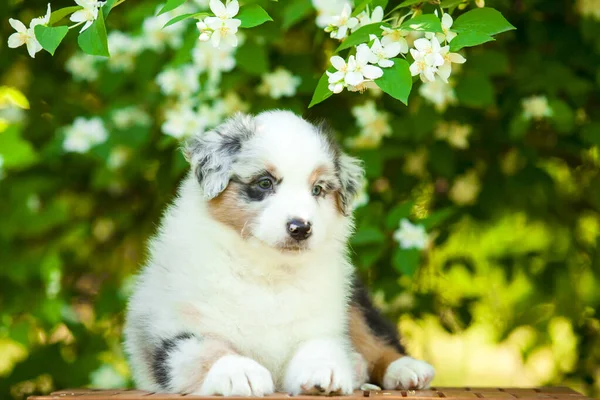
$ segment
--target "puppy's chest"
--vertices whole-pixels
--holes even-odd
[[[202,288],[188,305],[194,309],[198,319],[189,321],[192,329],[201,333],[216,334],[231,342],[240,352],[260,360],[269,367],[278,368],[300,342],[315,337],[328,337],[342,335],[345,329],[346,311],[346,289],[344,279],[331,271],[315,276],[299,274],[286,281],[275,282],[263,281],[233,274],[202,284]]]

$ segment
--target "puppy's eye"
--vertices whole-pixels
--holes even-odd
[[[323,192],[323,190],[322,186],[318,185],[314,185],[312,189],[312,195],[316,197],[321,195]]]
[[[262,178],[256,183],[258,187],[262,190],[270,190],[273,188],[273,184],[272,179],[264,177],[266,178]]]

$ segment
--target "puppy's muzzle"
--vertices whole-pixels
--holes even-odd
[[[291,219],[287,224],[287,231],[290,236],[294,239],[298,241],[306,240],[311,235],[312,231],[312,227],[310,222],[300,219]]]

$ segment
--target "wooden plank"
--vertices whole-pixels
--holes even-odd
[[[345,400],[361,398],[378,398],[372,400],[406,400],[412,398],[423,400],[439,400],[443,398],[448,398],[454,400],[471,400],[475,398],[504,400],[508,399],[531,400],[588,400],[585,396],[567,387],[513,388],[452,387],[434,387],[429,390],[381,391],[355,391],[351,396],[323,396],[330,400]],[[163,393],[155,393],[138,390],[116,389],[109,390],[81,389],[63,389],[46,396],[31,396],[28,400],[65,400],[71,398],[75,400],[205,400],[223,400],[222,396],[208,396],[186,395]],[[276,393],[262,398],[270,400],[314,400],[320,396],[291,396],[285,393]],[[237,399],[249,400],[249,398],[241,398]]]

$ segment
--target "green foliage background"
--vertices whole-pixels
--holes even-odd
[[[498,9],[518,30],[499,35],[497,41],[464,51],[468,61],[456,77],[458,104],[439,114],[413,90],[408,107],[387,96],[374,98],[379,108],[388,111],[393,132],[378,148],[352,151],[366,162],[370,201],[356,211],[358,230],[352,242],[355,263],[389,317],[399,319],[412,352],[431,361],[438,370],[437,385],[566,384],[593,395],[600,393],[600,259],[597,254],[600,239],[600,22],[577,15],[574,1],[518,0],[488,0],[486,5]],[[26,21],[45,10],[46,2],[9,0],[0,3],[0,85],[17,87],[32,103],[23,122],[10,124],[0,132],[0,154],[5,158],[5,175],[0,182],[0,398],[20,398],[28,394],[84,385],[117,386],[130,384],[121,346],[121,327],[130,278],[144,260],[144,246],[187,168],[175,139],[160,133],[164,101],[153,79],[164,66],[187,62],[190,49],[159,54],[146,51],[139,56],[133,73],[114,73],[105,68],[95,83],[75,83],[63,66],[76,47],[76,40],[70,35],[53,57],[43,51],[32,61],[23,49],[9,50],[5,44],[12,31],[6,20],[12,16]],[[282,0],[278,2],[259,1],[275,21],[247,31],[246,43],[236,52],[237,68],[223,77],[221,87],[233,90],[256,111],[285,107],[311,118],[327,118],[343,140],[360,132],[349,110],[370,96],[344,93],[307,110],[315,85],[336,45],[314,23],[314,11],[305,0]],[[113,109],[139,103],[155,120],[151,127],[120,131],[108,123],[110,139],[83,156],[62,151],[62,128],[79,116],[107,118]],[[281,65],[303,79],[296,96],[277,100],[256,94],[261,75]],[[400,251],[392,236],[402,216],[425,224],[434,241],[423,254]],[[157,1],[126,2],[110,14],[106,29],[139,32],[142,20],[156,11]],[[452,120],[473,126],[468,149],[457,149],[434,137],[437,124]],[[453,183],[472,170],[481,189],[473,205],[455,204],[448,195]],[[534,95],[546,95],[555,114],[549,119],[526,122],[522,117],[521,99]],[[111,169],[106,165],[111,149],[126,145],[134,154],[122,169]],[[428,153],[424,171],[416,177],[405,172],[404,164],[418,148]],[[499,375],[494,368],[504,362],[495,348],[519,356],[508,363],[510,373]],[[474,332],[483,332],[484,341],[469,340]],[[491,351],[486,363],[476,356]],[[72,5],[56,0],[53,8]],[[457,342],[469,347],[469,351],[458,350]]]

